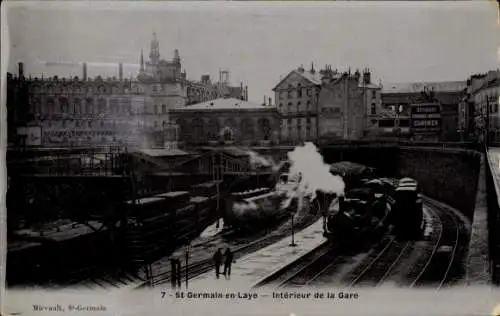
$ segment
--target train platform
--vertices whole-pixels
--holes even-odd
[[[297,260],[326,241],[325,237],[323,237],[323,218],[314,223],[314,224],[295,234],[294,238],[296,246],[291,246],[291,236],[285,238],[275,243],[243,257],[233,263],[231,270],[231,276],[228,278],[221,274],[218,280],[214,269],[189,281],[189,291],[197,290],[210,291],[231,289],[232,291],[240,289],[243,290],[248,290],[267,277],[282,268]],[[223,265],[220,270],[223,271]]]

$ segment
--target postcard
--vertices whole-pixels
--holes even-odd
[[[47,1],[39,2],[7,1],[2,3],[2,167],[2,279],[1,315],[253,315],[286,316],[343,315],[500,315],[500,134],[499,7],[495,2],[232,2]]]

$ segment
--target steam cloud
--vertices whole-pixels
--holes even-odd
[[[299,207],[302,202],[302,197],[309,197],[312,201],[316,196],[316,191],[321,191],[325,193],[334,193],[338,195],[343,195],[344,193],[345,185],[341,177],[330,174],[330,166],[323,161],[323,158],[316,147],[313,143],[308,142],[303,146],[296,147],[293,151],[288,153],[288,157],[290,161],[290,170],[289,174],[291,178],[294,177],[299,177],[299,182],[296,188],[299,199]]]
[[[249,156],[249,163],[251,164],[252,168],[265,167],[273,167],[274,170],[275,165],[274,161],[270,158],[268,158],[264,157],[253,151],[249,150],[247,152]]]

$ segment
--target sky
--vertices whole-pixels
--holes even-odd
[[[189,79],[199,80],[203,73],[217,79],[219,69],[229,69],[231,84],[238,85],[242,82],[249,87],[249,100],[262,103],[264,96],[274,96],[272,89],[288,72],[302,65],[308,70],[313,62],[316,69],[328,64],[342,70],[370,67],[375,83],[413,82],[466,80],[469,75],[499,68],[500,24],[495,2],[385,2],[301,2],[182,2],[101,2],[83,1],[79,3],[62,2],[54,3],[6,2],[9,45],[8,71],[17,74],[17,62],[25,62],[25,74],[64,77],[82,75],[80,62],[87,61],[89,76],[118,76],[118,62],[123,62],[125,77],[137,75],[140,52],[142,48],[147,60],[153,32],[156,32],[160,45],[161,58],[171,60],[174,49],[178,49]],[[46,61],[75,63],[75,65],[45,66]]]

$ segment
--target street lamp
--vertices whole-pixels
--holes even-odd
[[[185,277],[186,289],[188,289],[188,275],[189,271],[188,264],[189,258],[190,246],[192,245],[188,244],[186,248],[185,255]]]
[[[296,210],[291,212],[291,221],[292,239],[290,245],[292,247],[294,247],[298,245],[295,243],[294,228],[294,217],[296,213],[302,209],[303,205],[303,197],[304,197],[301,191],[297,190],[298,194],[297,199],[297,206]]]

